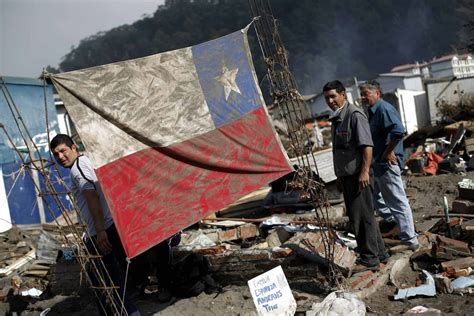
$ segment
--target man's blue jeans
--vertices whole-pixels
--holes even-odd
[[[375,208],[382,218],[388,221],[395,220],[400,230],[399,237],[402,242],[406,244],[414,245],[418,243],[414,227],[413,215],[403,186],[400,169],[398,165],[390,165],[386,172],[383,175],[374,177],[374,204]]]

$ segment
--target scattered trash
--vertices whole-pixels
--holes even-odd
[[[348,247],[353,250],[357,247],[357,242],[352,234],[347,234],[347,237],[343,236],[342,234],[338,232],[337,235],[339,239],[340,240]]]
[[[331,293],[320,303],[313,303],[311,310],[306,312],[307,316],[333,316],[340,315],[351,316],[366,315],[366,307],[364,302],[358,298],[355,294],[342,291],[336,291]]]
[[[26,291],[21,291],[21,295],[24,296],[38,297],[44,292],[32,287],[31,289],[25,290]]]
[[[453,281],[452,282],[453,288],[454,290],[463,289],[467,287],[474,286],[474,276],[468,277],[460,276],[462,277],[459,277]]]
[[[40,313],[40,316],[46,316],[51,310],[51,308],[48,308],[46,309]]]
[[[420,295],[425,296],[436,296],[436,291],[435,282],[432,276],[426,270],[422,270],[422,277],[425,281],[425,284],[417,287],[413,287],[405,289],[398,289],[397,293],[394,297],[395,300],[400,300],[411,297]]]
[[[459,195],[462,198],[474,200],[474,182],[472,179],[468,179],[466,178],[459,182],[458,181]]]
[[[423,313],[438,314],[442,314],[442,312],[440,310],[432,308],[428,308],[424,306],[418,305],[420,306],[416,306],[410,309],[406,314],[419,314]]]
[[[272,217],[262,222],[260,226],[262,227],[265,226],[271,226],[284,225],[288,225],[289,223],[289,221],[282,220],[280,217],[276,216],[272,216]]]

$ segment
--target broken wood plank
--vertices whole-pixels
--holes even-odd
[[[472,257],[465,257],[467,258],[462,258],[454,260],[443,262],[442,261],[441,265],[445,271],[446,271],[451,268],[457,271],[458,270],[468,268],[473,268],[474,266],[474,258]]]
[[[28,253],[5,268],[0,269],[0,276],[2,277],[7,276],[20,268],[26,264],[30,262],[36,258],[36,249],[31,249]]]
[[[46,277],[49,272],[49,268],[48,270],[28,270],[23,273],[22,276],[37,277],[42,278]]]
[[[205,220],[207,220],[211,221],[205,224],[208,226],[221,227],[230,228],[240,226],[245,224],[245,222],[244,221],[232,220],[226,220],[211,222],[212,221],[216,219],[210,219],[206,218]]]

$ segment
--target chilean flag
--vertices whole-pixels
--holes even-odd
[[[51,77],[76,127],[87,152],[93,163],[127,255],[132,258],[186,227],[234,202],[239,198],[290,172],[292,168],[271,123],[258,86],[249,48],[246,29],[195,46],[136,59],[55,75]]]

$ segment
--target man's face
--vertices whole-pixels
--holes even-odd
[[[71,147],[69,147],[65,144],[60,144],[52,150],[54,156],[57,162],[63,167],[68,168],[72,167],[72,166],[79,155],[78,150],[77,152],[77,147],[74,143]]]
[[[333,90],[324,91],[324,94],[325,100],[328,106],[334,111],[340,108],[345,104],[346,100],[346,95],[344,91],[343,91],[339,93],[335,90],[337,89],[331,89]]]
[[[362,89],[361,90],[361,98],[363,103],[368,105],[371,106],[375,105],[380,99],[381,97],[380,91],[376,90],[366,89],[368,88],[364,88]]]

